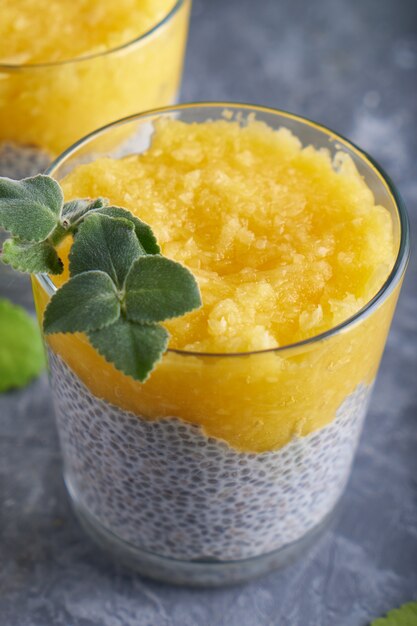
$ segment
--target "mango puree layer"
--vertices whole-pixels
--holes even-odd
[[[0,29],[0,142],[13,142],[24,145],[35,145],[54,156],[89,132],[119,118],[152,108],[170,104],[175,100],[179,87],[187,30],[190,0],[186,0],[168,22],[144,39],[119,50],[114,49],[133,41],[150,30],[164,19],[175,5],[174,0],[31,0],[6,0],[1,12]]]
[[[75,168],[62,182],[66,198],[106,196],[112,204],[125,207],[152,226],[165,255],[186,265],[196,275],[202,294],[203,308],[166,324],[171,334],[170,348],[189,351],[195,354],[168,352],[144,385],[120,373],[91,347],[84,335],[54,335],[47,339],[52,349],[63,358],[96,396],[152,420],[170,415],[200,425],[208,435],[221,438],[237,449],[258,452],[280,448],[295,436],[305,436],[329,423],[344,400],[359,385],[373,383],[396,301],[398,288],[378,309],[345,331],[312,344],[285,349],[289,345],[315,336],[338,325],[363,307],[379,290],[394,264],[395,252],[390,213],[375,203],[372,193],[358,173],[350,156],[340,152],[333,160],[328,152],[305,146],[285,128],[276,131],[253,119],[244,127],[228,120],[195,124],[160,119],[147,152],[120,159],[101,159]],[[35,279],[34,290],[40,317],[48,297]],[[71,242],[67,239],[60,250],[66,257]],[[247,355],[243,352],[270,349],[262,353]],[[67,280],[67,272],[55,282]]]

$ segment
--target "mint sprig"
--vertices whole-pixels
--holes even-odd
[[[70,233],[74,239],[69,256],[70,278],[52,297],[45,311],[43,323],[44,334],[85,332],[94,348],[118,369],[136,380],[145,381],[167,348],[170,335],[160,322],[185,314],[201,306],[201,298],[195,278],[184,266],[162,256],[156,238],[150,227],[125,209],[109,205],[106,199],[78,199],[64,203],[62,190],[57,182],[48,176],[39,175],[22,181],[0,178],[0,224],[13,235],[4,243],[1,258],[17,270],[32,273],[60,274],[63,270],[63,263],[57,251],[57,245]]]
[[[58,182],[48,176],[38,175],[18,181],[0,177],[0,226],[11,233],[12,239],[7,240],[3,247],[3,261],[19,271],[33,273],[41,273],[46,272],[52,275],[62,274],[63,266],[53,249],[69,234],[74,236],[84,219],[93,214],[104,215],[110,218],[123,218],[131,223],[137,239],[145,254],[156,254],[161,251],[150,227],[128,211],[120,207],[110,206],[106,198],[88,199],[76,199],[65,203],[62,190]]]

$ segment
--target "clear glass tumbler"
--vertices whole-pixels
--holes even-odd
[[[327,522],[347,483],[360,432],[402,281],[409,252],[407,215],[394,185],[371,158],[348,141],[316,123],[278,110],[220,103],[182,106],[138,115],[103,128],[69,149],[51,167],[48,173],[59,180],[80,162],[87,162],[102,156],[120,156],[148,147],[155,121],[162,116],[173,116],[189,123],[221,118],[224,111],[243,124],[250,113],[274,128],[287,127],[305,144],[349,154],[378,202],[392,214],[397,257],[390,275],[374,298],[352,317],[323,334],[292,345],[249,353],[205,354],[169,349],[147,383],[141,384],[121,374],[96,353],[83,335],[51,335],[46,341],[49,354],[51,383],[63,456],[65,481],[76,513],[94,539],[146,575],[175,583],[214,585],[242,581],[286,563],[288,559],[303,552]],[[288,443],[276,449],[242,450],[242,442],[255,430],[261,443],[263,430],[284,426],[295,414],[302,419],[303,431],[284,433]],[[55,286],[47,276],[36,276],[33,285],[39,320]],[[230,424],[241,423],[240,441],[227,443]],[[110,386],[117,403],[105,399]],[[121,135],[135,138],[120,145]]]
[[[59,62],[21,65],[5,65],[0,63],[0,175],[18,178],[35,174],[44,170],[57,155],[77,140],[94,130],[121,117],[153,108],[172,104],[176,101],[180,83],[186,41],[191,0],[177,0],[168,14],[152,28],[135,39],[122,46],[102,52]]]

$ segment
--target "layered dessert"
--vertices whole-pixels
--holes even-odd
[[[43,171],[53,157],[86,134],[115,119],[147,109],[172,103],[175,99],[179,85],[187,31],[189,0],[117,0],[82,0],[75,2],[56,0],[6,0],[2,5],[0,28],[0,175],[19,178]]]
[[[282,550],[313,531],[332,511],[346,484],[371,389],[385,341],[395,303],[395,292],[380,306],[339,332],[329,332],[356,315],[377,293],[391,272],[397,254],[390,212],[378,204],[348,155],[304,145],[286,128],[275,130],[252,117],[235,120],[225,111],[225,119],[191,124],[165,117],[157,120],[148,149],[120,159],[102,158],[76,167],[61,181],[67,199],[102,196],[127,209],[152,226],[164,254],[189,268],[199,283],[203,307],[164,324],[171,334],[169,350],[144,384],[115,369],[90,344],[84,334],[48,336],[51,376],[68,487],[78,509],[96,526],[143,553],[184,562],[237,562]],[[40,318],[49,296],[35,279],[35,297]],[[72,242],[65,238],[59,249],[66,259]],[[69,278],[67,270],[54,280],[58,287]]]

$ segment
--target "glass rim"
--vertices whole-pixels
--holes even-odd
[[[157,108],[125,117],[110,123],[86,135],[64,151],[46,169],[45,174],[51,176],[66,160],[96,137],[105,133],[109,130],[132,122],[192,109],[214,108],[230,110],[234,109],[271,114],[300,122],[317,130],[339,142],[362,159],[382,180],[390,194],[398,215],[400,232],[400,240],[396,259],[388,276],[376,294],[362,307],[355,313],[340,323],[321,333],[297,342],[271,348],[237,352],[212,352],[196,351],[168,348],[167,352],[184,356],[225,358],[230,357],[240,357],[272,353],[281,353],[310,346],[344,332],[373,313],[392,293],[402,278],[406,269],[410,253],[409,220],[405,205],[393,182],[380,165],[366,152],[340,134],[319,123],[313,121],[306,117],[270,107],[253,104],[232,102],[204,101]],[[53,295],[57,289],[48,275],[42,273],[34,275],[42,287],[46,290],[49,295]]]
[[[174,4],[166,15],[147,30],[134,38],[126,42],[99,52],[95,52],[56,61],[48,61],[36,63],[25,63],[21,64],[5,63],[0,63],[0,71],[7,72],[29,71],[32,69],[52,68],[87,61],[112,54],[128,48],[135,45],[151,36],[156,32],[167,24],[188,0],[175,0]]]

